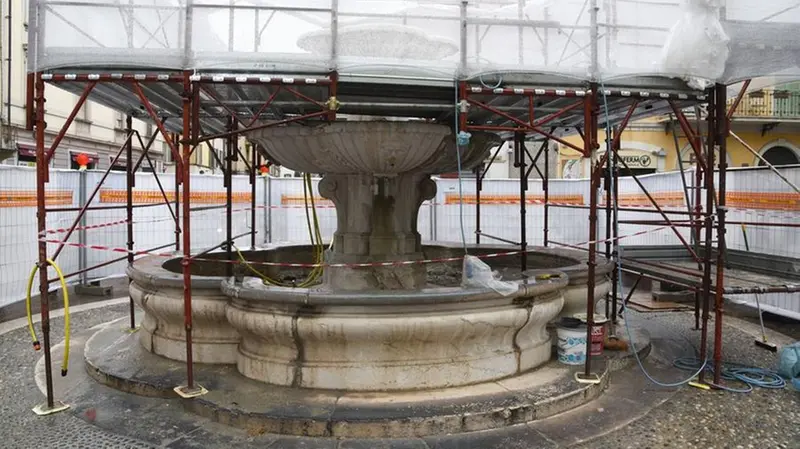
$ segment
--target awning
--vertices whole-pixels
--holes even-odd
[[[35,145],[22,143],[17,143],[17,150],[19,155],[29,157],[36,157],[36,149]]]

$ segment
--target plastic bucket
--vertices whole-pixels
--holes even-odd
[[[557,345],[557,354],[559,362],[569,365],[580,365],[585,363],[587,343],[586,336],[586,327],[579,320],[572,318],[562,318],[556,326],[558,340]]]
[[[592,356],[599,356],[603,354],[604,345],[606,336],[606,329],[609,321],[604,315],[598,314],[593,314],[593,323],[591,335],[590,354]],[[573,315],[574,318],[579,320],[586,325],[588,317],[586,313],[581,313]]]

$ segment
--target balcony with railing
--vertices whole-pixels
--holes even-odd
[[[800,91],[788,90],[759,90],[745,94],[734,114],[734,118],[745,119],[791,120],[793,119],[800,120]],[[732,98],[727,101],[730,108],[735,99]]]

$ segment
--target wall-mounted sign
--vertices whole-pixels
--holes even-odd
[[[619,150],[619,156],[630,169],[657,169],[657,156],[647,151],[628,149]]]

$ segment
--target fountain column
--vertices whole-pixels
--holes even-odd
[[[423,256],[421,249],[421,238],[417,229],[418,211],[423,202],[434,197],[436,193],[436,185],[426,173],[402,173],[390,176],[374,176],[370,174],[330,174],[325,176],[319,185],[320,195],[333,201],[337,210],[337,230],[333,239],[333,248],[327,255],[327,262],[335,264],[348,264],[421,260]],[[386,290],[423,288],[426,284],[426,270],[422,264],[364,267],[331,267],[325,270],[324,283],[334,290],[354,290],[377,289]]]

